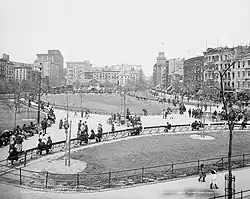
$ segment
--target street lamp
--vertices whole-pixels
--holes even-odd
[[[40,111],[41,97],[41,89],[42,75],[42,63],[40,63],[39,66],[39,86],[38,101],[38,105],[37,120],[37,124],[41,123],[40,122]]]

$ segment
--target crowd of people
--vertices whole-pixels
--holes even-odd
[[[92,128],[89,136],[89,130],[88,126],[87,121],[85,121],[79,120],[77,128],[78,128],[77,135],[78,140],[80,145],[84,144],[88,144],[89,140],[96,140],[96,142],[101,142],[101,141],[103,134],[103,128],[101,124],[99,123],[97,127],[97,134]]]
[[[45,139],[46,131],[47,128],[53,123],[55,123],[55,119],[56,119],[54,112],[53,107],[51,107],[47,115],[48,116],[44,118],[39,125],[35,124],[31,121],[29,125],[23,124],[22,128],[18,125],[12,130],[5,130],[0,136],[0,146],[8,145],[9,143],[9,154],[7,158],[7,160],[11,160],[11,164],[19,159],[19,154],[23,153],[23,141],[27,139],[35,134],[39,134],[38,145],[37,144],[38,153],[41,154],[41,151],[46,150],[46,153],[48,153],[52,146],[52,141],[50,137],[49,137]],[[40,136],[43,135],[43,138]]]

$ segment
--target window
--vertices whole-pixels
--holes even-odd
[[[228,72],[228,77],[230,80],[230,72]]]
[[[242,61],[242,66],[244,69],[245,63],[245,61]]]
[[[238,61],[238,68],[240,68],[240,61]]]
[[[232,82],[232,88],[234,88],[234,82]]]
[[[250,88],[250,82],[248,82],[248,88]]]
[[[250,60],[248,60],[248,66],[250,66]]]
[[[245,71],[242,71],[242,76],[245,77]]]
[[[205,73],[205,78],[207,78],[207,73]]]
[[[234,80],[235,76],[235,73],[233,71],[232,73],[232,77]]]
[[[220,64],[221,68],[222,71],[223,69],[223,64]]]
[[[238,71],[238,77],[240,77],[240,71]]]
[[[227,55],[225,55],[225,60],[227,60]]]
[[[237,82],[238,88],[239,90],[240,86],[240,82]]]
[[[220,60],[223,61],[223,58],[221,54],[220,56]]]
[[[235,68],[235,64],[233,64],[232,66],[233,70]]]
[[[245,82],[242,82],[242,87],[245,88]]]
[[[248,76],[250,76],[250,71],[248,71]]]

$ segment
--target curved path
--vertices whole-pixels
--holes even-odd
[[[56,198],[65,199],[107,199],[149,199],[164,199],[168,198],[175,199],[185,199],[190,198],[203,199],[212,197],[215,195],[224,195],[224,177],[225,173],[218,173],[217,178],[219,189],[217,190],[214,189],[212,190],[209,189],[209,175],[207,178],[206,182],[198,182],[197,177],[194,177],[154,184],[141,185],[133,187],[105,191],[85,193],[74,193],[76,192],[67,193],[46,191],[42,191],[26,189],[11,186],[3,184],[0,184],[0,198],[7,199],[48,199],[48,198],[52,199]],[[237,170],[233,173],[236,177],[236,192],[241,190],[250,189],[250,178],[245,177],[250,175],[250,170],[248,167],[247,169]],[[247,194],[250,195],[250,192]]]
[[[189,118],[187,113],[183,114],[185,115],[174,115],[174,119],[162,119],[162,116],[142,116],[142,125],[145,126],[150,126],[165,125],[168,120],[172,125],[177,124],[191,124],[194,120],[193,118]],[[66,116],[66,111],[62,110],[55,109],[56,119],[57,117],[56,123],[47,129],[47,134],[50,135],[53,141],[54,142],[58,141],[65,140],[65,136],[64,129],[59,129],[59,121],[60,119],[64,119]],[[106,122],[110,116],[106,115],[104,115],[90,114],[90,118],[87,121],[89,128],[89,130],[94,129],[96,133],[97,125],[98,123],[102,123],[104,132],[110,131],[111,129],[111,125],[107,124],[107,122]],[[71,137],[73,138],[77,137],[77,123],[81,120],[85,121],[84,118],[81,118],[79,113],[76,117],[73,112],[69,112],[69,118],[72,122],[72,135]],[[24,150],[35,147],[37,143],[38,137],[37,133],[32,137],[28,138],[28,140],[25,140],[23,144],[23,150]],[[0,160],[6,159],[8,155],[9,146],[4,146],[6,147],[0,148]],[[128,128],[124,125],[122,126],[116,126],[115,129],[116,130],[124,129]]]

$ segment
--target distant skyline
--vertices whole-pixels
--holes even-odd
[[[246,45],[250,43],[250,0],[244,0],[21,0],[0,0],[0,22],[1,26],[0,37],[0,52],[9,54],[11,60],[30,63],[34,62],[38,53],[46,53],[50,49],[59,49],[64,56],[65,66],[67,61],[81,61],[88,60],[95,66],[106,66],[124,63],[142,65],[146,76],[152,75],[153,68],[159,51],[164,51],[167,59],[174,58],[188,58],[199,55],[208,47],[229,46]]]

